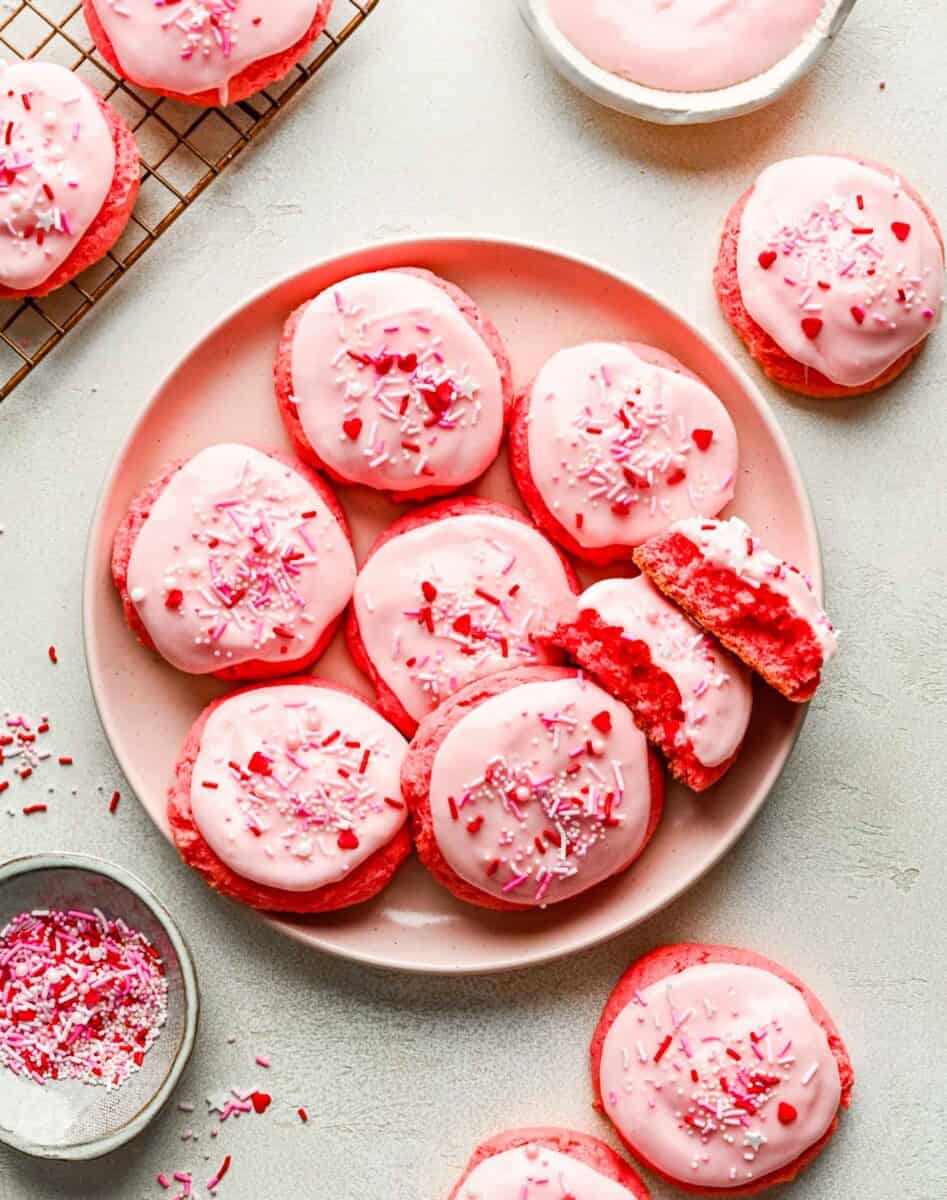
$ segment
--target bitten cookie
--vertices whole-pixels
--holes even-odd
[[[714,279],[719,301],[728,320],[767,375],[782,386],[812,397],[827,398],[866,393],[888,384],[910,364],[941,317],[944,288],[944,243],[938,224],[922,198],[891,169],[853,158],[823,155],[790,159],[770,166],[731,210],[724,227]]]
[[[519,665],[557,662],[560,654],[539,639],[570,607],[579,588],[573,571],[557,550],[520,512],[493,501],[463,497],[432,505],[395,522],[378,540],[359,571],[346,631],[354,661],[372,680],[381,710],[408,737],[433,708],[470,681]]]
[[[235,104],[283,78],[308,52],[327,24],[334,0],[281,0],[276,6],[260,0],[180,0],[176,3],[155,3],[151,0],[83,0],[83,14],[97,50],[115,71],[134,84],[170,98],[201,106]]]
[[[643,850],[661,818],[664,790],[661,768],[627,708],[573,669],[535,666],[508,671],[468,685],[424,719],[413,740],[402,773],[402,792],[412,811],[415,841],[421,860],[437,881],[461,899],[488,909],[511,910],[535,908],[567,900],[624,871]]]
[[[340,686],[307,677],[243,689],[214,702],[201,715],[188,735],[169,795],[168,817],[182,860],[199,872],[211,888],[257,908],[294,913],[326,912],[364,901],[382,891],[412,849],[398,780],[407,745],[401,735],[365,700]]]
[[[354,276],[337,284],[296,310],[285,325],[275,364],[275,385],[279,409],[299,455],[338,482],[364,485],[387,493],[396,501],[419,501],[452,492],[483,474],[497,456],[513,398],[509,360],[496,328],[461,289],[425,270],[404,268]]]
[[[522,498],[538,525],[569,552],[598,564],[627,558],[630,550],[678,519],[695,514],[715,516],[733,496],[738,453],[734,424],[720,400],[701,382],[665,354],[648,347],[615,343],[591,343],[558,352],[545,364],[528,390],[517,398],[511,428],[510,465]]]
[[[575,1131],[551,1127],[537,1127],[503,1132],[480,1144],[474,1152],[463,1175],[450,1194],[448,1200],[630,1200],[649,1200],[648,1188],[634,1170],[609,1147],[598,1139]]]
[[[136,138],[120,116],[75,74],[61,66],[31,60],[0,67],[0,297],[43,296],[60,287],[102,258],[119,238],[131,215],[139,188],[139,159]]]
[[[750,719],[752,704],[751,676],[747,668],[695,625],[642,575],[634,579],[610,578],[593,585],[580,596],[576,618],[558,625],[552,639],[614,696],[628,706],[639,728],[663,752],[672,775],[691,789],[702,792],[716,781],[734,764]]]
[[[592,1080],[598,1103],[635,1159],[685,1191],[721,1195],[750,1195],[795,1178],[824,1149],[837,1127],[840,1109],[850,1106],[854,1074],[845,1046],[825,1008],[801,981],[780,966],[751,951],[715,946],[683,944],[663,947],[641,958],[625,973],[608,999],[591,1045]]]
[[[112,576],[120,593],[127,623],[140,640],[182,671],[239,680],[284,676],[312,664],[324,651],[351,596],[356,574],[355,560],[343,513],[328,486],[309,468],[244,445],[222,443],[203,450],[188,461],[171,464],[133,502],[114,538]]]
[[[810,579],[797,568],[765,549],[743,520],[736,517],[725,520],[692,519],[676,523],[669,531],[636,550],[633,559],[654,584],[790,701],[803,702],[811,699],[821,681],[821,672],[836,652],[837,638],[832,624],[820,606]]]

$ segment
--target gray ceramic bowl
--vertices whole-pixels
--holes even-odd
[[[142,932],[162,956],[169,986],[167,1022],[140,1069],[122,1088],[110,1091],[75,1081],[63,1081],[44,1087],[0,1067],[0,1141],[33,1157],[61,1160],[91,1160],[114,1151],[141,1132],[163,1108],[191,1056],[199,1018],[199,991],[191,953],[167,910],[145,885],[124,869],[95,858],[63,853],[23,856],[0,865],[0,928],[20,912],[40,908],[100,908],[108,917],[120,917]]]
[[[561,74],[591,98],[606,106],[647,121],[662,124],[709,123],[743,115],[773,102],[812,69],[829,47],[851,13],[856,0],[828,0],[816,26],[794,51],[761,75],[727,88],[697,93],[669,92],[642,86],[598,67],[577,50],[560,31],[549,15],[548,0],[519,0],[523,18],[542,46],[547,56]]]

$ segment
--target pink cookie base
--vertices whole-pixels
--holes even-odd
[[[294,402],[291,364],[293,339],[300,319],[309,301],[292,312],[285,325],[278,348],[274,369],[274,383],[279,411],[298,455],[306,462],[324,472],[335,482],[354,487],[322,460],[307,437]],[[430,283],[445,292],[457,307],[467,323],[486,345],[497,365],[501,378],[504,406],[504,426],[509,420],[513,403],[511,365],[502,339],[497,329],[469,296],[458,287],[427,270],[419,268],[396,268],[401,273],[415,276]],[[457,492],[458,488],[433,486],[413,491],[385,493],[395,503],[427,501]]]
[[[436,880],[458,898],[472,904],[499,911],[527,911],[537,906],[514,903],[486,893],[457,874],[444,857],[436,840],[429,795],[432,770],[437,751],[451,730],[465,714],[487,700],[523,684],[571,677],[576,674],[575,669],[551,666],[537,666],[514,669],[474,681],[458,691],[422,721],[411,744],[402,769],[402,794],[412,814],[415,845],[422,863]],[[664,803],[664,778],[657,758],[649,746],[648,758],[651,799],[650,817],[642,844],[615,874],[624,872],[643,851],[659,824]]]
[[[605,1143],[594,1137],[574,1131],[553,1127],[536,1127],[506,1131],[498,1134],[477,1146],[462,1176],[449,1195],[448,1200],[459,1200],[464,1184],[473,1171],[486,1160],[508,1151],[531,1145],[536,1145],[568,1156],[624,1187],[635,1200],[650,1200],[650,1194],[644,1182],[632,1168]]]
[[[681,533],[668,533],[651,540],[634,552],[634,561],[656,586],[782,695],[797,704],[810,700],[820,684],[824,653],[809,623],[795,614],[787,598],[763,584],[752,590],[733,570],[706,562],[698,547]],[[749,596],[750,604],[740,598]]]
[[[215,710],[241,692],[262,690],[251,686],[229,694],[211,703],[201,714],[189,732],[175,770],[175,781],[168,793],[168,818],[174,841],[184,862],[198,872],[209,886],[220,893],[262,910],[295,913],[316,913],[333,911],[367,901],[382,891],[411,852],[411,836],[407,823],[400,828],[393,839],[353,870],[344,880],[306,892],[289,892],[255,883],[238,875],[213,852],[194,821],[190,799],[193,768],[199,754],[204,727]],[[308,677],[282,679],[265,686],[303,685],[352,695],[372,707],[361,695],[341,685]]]
[[[94,220],[69,255],[44,281],[32,288],[23,290],[9,289],[0,285],[0,298],[42,297],[63,286],[104,257],[124,231],[135,205],[140,184],[139,150],[134,134],[120,115],[101,97],[96,96],[101,111],[110,129],[115,149],[115,165],[111,186]]]
[[[227,104],[232,105],[257,93],[272,83],[285,77],[289,72],[305,55],[324,30],[329,18],[334,0],[320,0],[317,10],[305,34],[291,47],[250,64],[229,81]],[[110,39],[99,18],[92,0],[82,0],[83,16],[97,49],[104,59],[118,74],[132,82],[137,82],[125,74]],[[220,103],[220,97],[216,88],[189,95],[153,87],[149,91],[189,104],[206,107],[217,107]]]
[[[637,961],[623,975],[608,998],[592,1040],[590,1052],[593,1089],[598,1110],[605,1112],[600,1086],[601,1062],[605,1040],[617,1017],[634,999],[636,993],[670,976],[697,965],[714,962],[756,967],[769,972],[794,987],[802,996],[812,1016],[824,1031],[837,1064],[841,1083],[841,1107],[850,1108],[854,1074],[848,1053],[837,1029],[826,1009],[802,981],[779,965],[752,951],[719,946],[684,943],[658,948]],[[822,1138],[791,1163],[749,1184],[732,1189],[703,1188],[669,1176],[643,1157],[633,1144],[616,1129],[620,1139],[641,1164],[681,1190],[697,1194],[724,1196],[749,1196],[765,1190],[774,1185],[791,1181],[818,1157],[833,1135],[838,1125],[837,1116]]]
[[[552,638],[553,643],[560,646],[607,691],[630,709],[637,725],[649,740],[662,751],[672,775],[691,790],[704,791],[718,781],[735,762],[740,749],[723,762],[712,767],[705,766],[696,756],[689,740],[682,746],[677,742],[683,722],[680,691],[671,675],[653,664],[649,648],[645,642],[624,637],[620,629],[606,624],[596,613],[587,610],[580,612],[575,622],[558,626]]]
[[[828,399],[866,394],[884,387],[901,374],[920,353],[926,343],[926,339],[903,354],[881,375],[867,384],[856,387],[847,387],[836,383],[814,369],[790,357],[778,344],[753,318],[744,305],[737,271],[737,250],[743,212],[753,191],[751,186],[730,210],[725,222],[714,272],[714,286],[723,313],[752,356],[772,381],[790,390],[813,398]],[[918,205],[928,221],[943,249],[943,237],[935,216],[921,196],[908,184],[902,180],[903,189]],[[858,160],[888,176],[894,176],[894,172],[885,166],[862,159]]]
[[[486,513],[517,521],[533,528],[532,523],[521,513],[499,502],[468,496],[462,496],[449,500],[441,501],[417,512],[413,512],[394,522],[377,540],[366,558],[366,562],[391,539],[432,522],[455,516],[464,516],[475,512]],[[386,718],[408,738],[413,737],[419,723],[407,712],[394,692],[385,682],[369,656],[359,628],[354,603],[349,609],[345,630],[348,647],[356,666],[371,680],[380,710]],[[576,595],[580,592],[580,584],[570,563],[559,554],[570,587]]]
[[[112,576],[120,595],[126,623],[142,644],[153,652],[158,652],[128,592],[128,568],[136,539],[154,504],[185,460],[179,460],[167,465],[159,475],[136,496],[114,536],[111,564]],[[274,679],[302,671],[314,664],[326,650],[341,622],[341,613],[326,628],[310,652],[300,658],[276,662],[251,660],[210,673],[215,677],[234,682]],[[310,468],[281,453],[264,451],[269,457],[284,464],[302,476],[316,491],[342,529],[351,545],[351,535],[342,509],[328,485]]]

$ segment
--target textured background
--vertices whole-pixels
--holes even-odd
[[[0,411],[0,706],[52,714],[59,746],[76,755],[71,792],[55,769],[31,780],[30,801],[55,784],[55,805],[47,816],[7,818],[0,803],[0,852],[64,848],[97,852],[133,867],[174,909],[199,958],[206,1004],[201,1036],[180,1096],[198,1105],[194,1119],[172,1111],[130,1148],[102,1165],[42,1168],[0,1150],[0,1199],[103,1196],[106,1200],[160,1196],[156,1172],[194,1168],[197,1195],[227,1150],[234,1168],[218,1194],[228,1200],[306,1195],[331,1200],[440,1200],[480,1135],[540,1120],[605,1132],[590,1106],[585,1047],[605,993],[632,957],[666,939],[722,940],[757,947],[803,974],[839,1019],[859,1072],[855,1108],[831,1150],[787,1195],[824,1200],[933,1200],[945,1194],[943,1080],[935,1065],[938,1023],[943,1021],[944,822],[935,776],[945,714],[944,457],[947,330],[896,387],[873,399],[818,406],[767,390],[810,486],[824,542],[831,613],[844,632],[844,651],[762,816],[727,860],[677,904],[632,934],[561,964],[503,978],[448,981],[391,977],[305,952],[204,891],[128,795],[113,819],[103,811],[120,778],[96,720],[82,659],[78,594],[88,519],[107,465],[152,387],[206,325],[270,278],[361,240],[441,230],[471,230],[539,239],[605,260],[657,291],[740,354],[716,309],[709,282],[715,240],[725,208],[765,163],[790,154],[829,150],[865,152],[900,168],[947,217],[945,10],[942,0],[861,0],[842,39],[812,77],[775,107],[731,125],[675,130],[654,129],[597,109],[557,79],[520,23],[512,0],[386,0],[362,32],[257,147],[243,156]],[[182,1129],[207,1130],[203,1097],[233,1084],[265,1084],[275,1100],[267,1116],[226,1125],[216,1142],[181,1143]],[[252,1067],[258,1050],[273,1055],[270,1073]],[[45,657],[51,641],[61,653],[55,672]],[[300,1102],[312,1113],[304,1128],[294,1115]]]

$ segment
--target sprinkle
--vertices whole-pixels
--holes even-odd
[[[818,337],[823,327],[823,323],[822,319],[811,317],[802,318],[801,326],[807,338],[813,340]]]
[[[309,1117],[307,1111],[304,1107],[299,1107],[297,1110],[297,1114],[299,1118],[302,1123],[308,1123]]]
[[[911,231],[911,225],[905,222],[892,222],[891,229],[896,238],[901,242],[905,242],[909,236]]]
[[[119,804],[120,798],[120,792],[116,790],[113,793],[110,799],[109,806],[109,812],[114,814]]]
[[[48,649],[48,656],[51,663],[55,665],[58,663],[58,657],[56,648],[54,645],[50,645]]]
[[[761,268],[768,271],[775,263],[778,257],[776,251],[768,250],[760,253],[758,257],[758,261]]]

